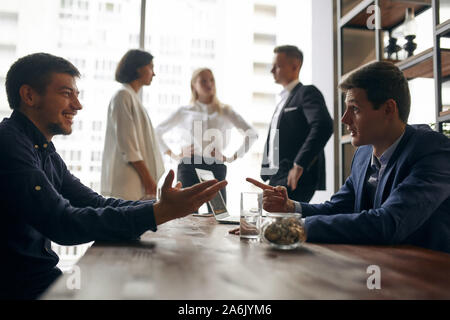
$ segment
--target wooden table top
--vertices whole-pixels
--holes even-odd
[[[95,243],[77,264],[79,282],[75,276],[76,270],[71,274],[65,274],[44,294],[43,299],[200,299],[204,300],[217,299],[381,299],[450,299],[450,254],[409,246],[377,246],[316,244],[308,243],[294,251],[280,251],[272,249],[260,242],[241,241],[239,236],[227,234],[235,226],[219,224],[212,218],[190,216],[161,225],[156,233],[146,232],[139,241],[122,243]],[[368,273],[367,268],[373,264],[380,268],[380,289],[368,289],[367,282],[373,271]],[[73,285],[78,281],[80,289],[68,289],[68,281]]]

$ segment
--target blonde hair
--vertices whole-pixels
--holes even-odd
[[[201,73],[205,71],[209,71],[211,74],[214,80],[215,80],[214,75],[211,69],[203,67],[204,68],[199,68],[195,70],[194,71],[191,78],[191,104],[193,104],[198,100],[199,96],[194,87],[194,85]],[[221,102],[218,100],[217,96],[215,82],[214,84],[214,94],[211,105],[215,111],[221,114],[223,113],[225,106],[223,106]]]

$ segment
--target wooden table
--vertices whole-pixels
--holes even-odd
[[[143,235],[141,241],[122,243],[95,243],[78,263],[81,288],[70,290],[66,286],[70,276],[74,279],[75,273],[63,275],[44,295],[45,299],[250,299],[450,299],[450,254],[443,253],[410,246],[372,246],[307,244],[293,251],[279,251],[268,248],[264,243],[243,241],[227,232],[235,226],[217,224],[213,218],[197,217],[188,217],[167,223],[159,227],[156,233],[148,232]],[[381,289],[368,290],[367,281],[372,272],[367,274],[367,267],[377,265],[380,269]]]

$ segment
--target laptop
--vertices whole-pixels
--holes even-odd
[[[227,224],[239,224],[240,217],[236,216],[231,216],[228,212],[226,205],[222,196],[221,192],[217,192],[216,196],[208,202],[213,212],[215,218],[217,222]],[[202,182],[210,180],[215,179],[214,175],[212,171],[196,168],[195,169],[200,182]]]

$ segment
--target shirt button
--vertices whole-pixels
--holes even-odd
[[[37,149],[40,147],[38,145],[34,145],[34,148]]]
[[[41,190],[41,186],[35,186],[35,190],[37,191]]]
[[[47,148],[48,144],[43,144],[43,147],[46,148]]]

